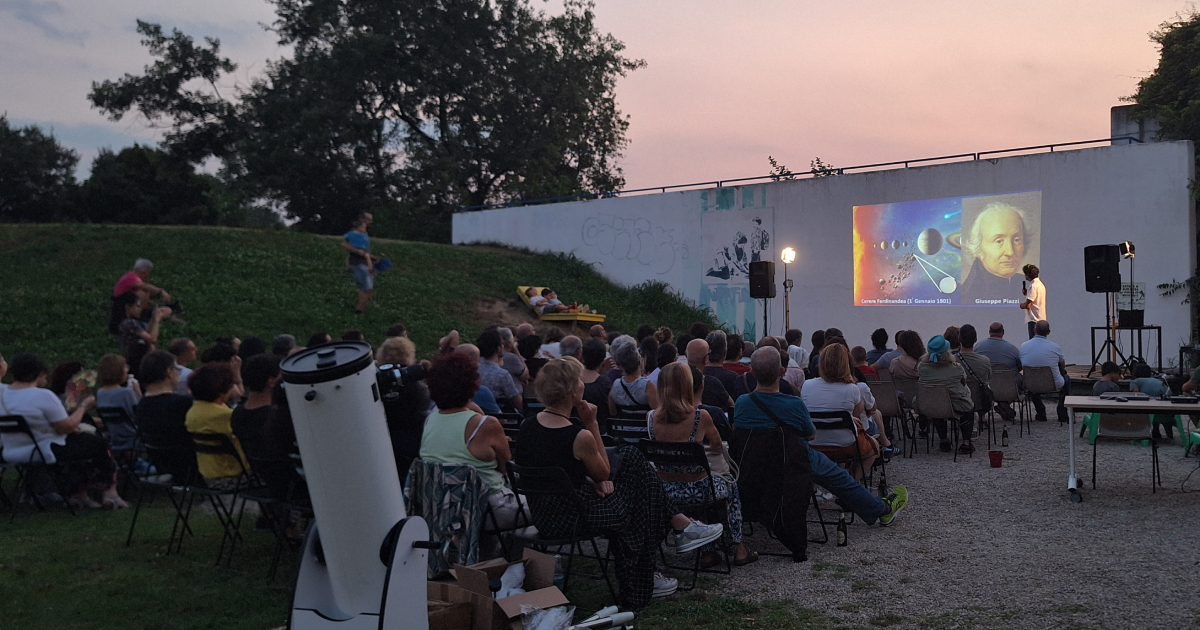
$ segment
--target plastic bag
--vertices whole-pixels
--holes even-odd
[[[566,630],[571,624],[575,610],[575,606],[559,606],[548,609],[543,609],[524,604],[521,607],[523,625],[526,630]]]

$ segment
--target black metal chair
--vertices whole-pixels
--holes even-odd
[[[263,486],[242,491],[240,495],[243,499],[255,501],[269,518],[276,543],[267,577],[269,581],[274,579],[283,551],[289,544],[288,529],[293,517],[312,519],[314,514],[307,492],[306,482],[299,474],[296,461],[291,457],[264,458],[247,455],[251,468]]]
[[[191,433],[197,456],[203,454],[228,458],[237,462],[239,473],[233,477],[232,487],[214,487],[207,484],[203,486],[193,485],[188,487],[188,497],[187,508],[189,515],[193,500],[198,497],[208,498],[223,529],[223,534],[216,563],[219,567],[225,555],[226,542],[230,546],[226,566],[230,566],[237,543],[243,540],[240,534],[240,525],[244,507],[244,499],[239,509],[238,501],[242,492],[260,487],[261,485],[246,466],[240,451],[234,444],[230,436],[222,433]],[[224,502],[228,496],[229,503]]]
[[[994,411],[994,405],[985,405],[982,387],[978,382],[968,375],[966,382],[973,402],[975,406],[974,413],[982,420],[986,414],[987,419],[982,421],[987,422],[984,431],[987,435],[987,443],[989,451],[992,445],[996,440],[995,432]]]
[[[146,500],[148,491],[162,490],[174,508],[176,515],[168,541],[166,554],[170,556],[173,547],[176,554],[180,552],[184,535],[194,535],[188,521],[188,510],[185,509],[189,500],[189,488],[203,481],[196,470],[195,448],[179,448],[161,447],[143,440],[148,460],[157,473],[142,476],[137,483],[138,492],[134,511],[126,541],[126,547],[130,546],[142,505]]]
[[[546,550],[556,548],[561,555],[564,549],[567,557],[563,572],[563,589],[566,593],[573,571],[573,564],[576,556],[597,560],[601,575],[586,577],[603,578],[614,603],[618,600],[607,569],[609,549],[604,556],[600,554],[596,539],[603,534],[587,530],[584,522],[585,508],[576,488],[564,470],[558,467],[528,467],[510,463],[509,468],[515,492],[520,496],[530,497],[560,497],[573,507],[576,515],[569,536],[561,538],[548,538],[540,534],[536,526],[536,515],[533,525],[510,533],[513,540],[524,545]],[[583,542],[590,542],[593,551],[592,555],[586,555]]]
[[[17,496],[21,496],[22,488],[39,511],[47,511],[37,492],[25,487],[30,470],[37,469],[46,473],[57,483],[62,475],[62,465],[57,463],[50,464],[24,416],[18,415],[0,416],[0,435],[10,435],[22,437],[29,442],[31,450],[27,457],[21,458],[12,455],[15,448],[0,449],[0,468],[13,468],[17,473]],[[64,503],[73,516],[74,510],[69,503]],[[12,505],[5,495],[4,503]]]
[[[117,465],[119,478],[118,485],[121,494],[125,494],[128,489],[139,481],[139,475],[137,469],[137,461],[144,453],[139,437],[132,448],[119,450],[110,450]],[[98,416],[103,422],[106,431],[111,435],[112,427],[118,425],[124,425],[136,430],[136,424],[133,419],[123,407],[97,407],[96,411]]]
[[[693,442],[663,442],[643,438],[637,445],[647,461],[654,465],[661,477],[665,468],[668,472],[673,469],[705,474],[707,481],[705,500],[694,504],[673,504],[679,511],[708,523],[723,523],[724,527],[720,545],[724,553],[725,569],[704,569],[700,567],[702,548],[696,549],[693,566],[670,565],[663,554],[663,565],[669,568],[692,572],[692,584],[685,588],[681,586],[679,590],[690,591],[695,587],[699,571],[727,574],[732,570],[731,557],[733,553],[732,549],[731,526],[729,522],[729,500],[716,498],[715,484],[704,448],[701,444]]]
[[[1019,427],[1019,435],[1022,436],[1031,426],[1027,411],[1027,401],[1021,392],[1018,382],[1017,373],[1001,364],[993,363],[989,384],[993,392],[994,402],[1008,404],[1013,413]]]
[[[618,444],[623,443],[637,444],[640,440],[648,437],[648,422],[645,415],[629,414],[622,413],[615,417],[610,417],[608,433]]]

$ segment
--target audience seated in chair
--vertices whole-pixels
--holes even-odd
[[[849,412],[855,424],[854,434],[832,431],[817,433],[815,438],[810,440],[810,446],[834,460],[847,460],[861,455],[861,461],[856,461],[849,472],[860,480],[865,471],[869,471],[880,452],[880,447],[876,440],[867,434],[866,427],[862,420],[865,410],[862,393],[851,371],[847,352],[843,344],[827,342],[821,351],[818,366],[820,377],[806,380],[801,393],[801,397],[809,411],[828,412]]]
[[[137,380],[130,379],[128,366],[125,357],[117,354],[107,354],[102,356],[97,371],[96,407],[101,408],[119,408],[125,411],[130,422],[112,422],[105,425],[109,439],[109,446],[112,451],[125,452],[135,448],[137,444],[137,429],[135,423],[135,409],[142,395],[142,391]]]
[[[177,394],[180,372],[175,355],[166,351],[153,351],[143,358],[140,372],[144,389],[144,395],[136,407],[135,416],[143,441],[171,452],[160,456],[155,462],[159,472],[171,475],[174,481],[187,484],[198,480],[187,478],[195,468],[194,445],[186,426],[186,416],[193,403],[192,396]]]
[[[497,518],[496,524],[503,530],[516,525],[522,502],[505,483],[505,465],[512,459],[507,438],[501,424],[495,417],[481,414],[469,407],[479,385],[479,376],[476,364],[464,354],[455,353],[440,356],[433,362],[426,379],[430,397],[437,407],[427,418],[421,436],[419,457],[426,462],[448,464],[465,464],[474,467],[488,490],[487,500]]]
[[[196,453],[197,467],[208,487],[224,490],[244,487],[247,483],[243,473],[250,469],[239,441],[233,433],[231,424],[232,410],[226,404],[235,385],[235,378],[228,365],[222,362],[205,363],[191,374],[189,382],[194,398],[193,404],[187,414],[186,426],[189,433],[214,433],[229,436],[242,462],[235,461],[232,456],[207,453]]]
[[[739,398],[734,417],[735,429],[774,429],[778,427],[772,415],[786,425],[798,429],[806,440],[811,440],[816,434],[807,407],[801,398],[779,393],[779,385],[781,368],[777,348],[760,348],[751,356],[751,366],[757,380],[757,387],[753,393]],[[868,489],[856,480],[844,469],[835,464],[824,454],[812,448],[808,448],[812,480],[836,496],[845,510],[854,512],[869,525],[877,521],[888,527],[908,501],[908,491],[904,485],[897,485],[885,501],[874,497]],[[753,461],[755,453],[746,453],[737,457],[745,469],[747,458]]]
[[[637,347],[633,337],[623,335],[614,340],[611,351],[613,359],[622,372],[622,377],[614,383],[611,389],[608,403],[610,416],[642,413],[654,408],[659,404],[655,385],[644,375],[644,360]]]
[[[621,446],[615,451],[619,464],[613,471],[596,422],[596,407],[583,400],[584,385],[580,378],[581,366],[572,359],[549,360],[540,372],[534,388],[547,409],[523,421],[518,438],[517,463],[525,467],[561,467],[575,484],[585,513],[579,515],[572,501],[555,497],[530,497],[530,508],[540,534],[553,538],[570,536],[576,517],[582,516],[586,529],[610,535],[620,592],[618,605],[628,608],[642,607],[653,597],[669,595],[677,589],[677,581],[655,572],[655,550],[671,528],[671,541],[680,553],[696,549],[721,537],[723,526],[702,524],[674,511],[657,475],[633,445]],[[572,409],[577,410],[582,427],[569,419]],[[632,337],[625,344],[636,354]]]
[[[103,439],[94,433],[80,430],[85,413],[94,405],[95,397],[88,396],[69,416],[57,397],[45,387],[49,374],[46,364],[34,353],[20,353],[13,357],[11,366],[12,384],[0,391],[0,415],[22,416],[34,435],[37,443],[30,442],[28,436],[8,433],[0,435],[5,461],[12,463],[34,462],[59,463],[66,468],[65,491],[68,496],[67,501],[74,506],[114,509],[129,507],[118,494],[116,487],[116,465]],[[87,495],[92,488],[102,494],[102,503],[97,503]]]
[[[707,450],[717,454],[722,453],[722,438],[708,412],[698,408],[693,392],[693,367],[676,363],[665,367],[660,378],[659,406],[648,414],[648,439],[665,442],[702,442]],[[704,470],[671,470],[661,466],[658,471],[668,498],[676,505],[698,505],[709,500],[709,479]],[[729,501],[728,521],[734,549],[734,564],[741,566],[757,560],[757,554],[749,551],[742,542],[742,512],[736,482],[714,473],[712,481],[716,496],[712,499]],[[702,566],[708,567],[717,564],[716,552],[708,551],[702,559]]]
[[[971,398],[964,369],[953,361],[953,357],[950,351],[951,344],[941,335],[936,335],[928,343],[928,353],[923,357],[919,366],[919,383],[923,385],[944,385],[949,393],[953,411],[959,415],[958,421],[962,442],[958,453],[969,454],[975,451],[970,440],[974,424],[974,403]],[[940,449],[944,452],[949,452],[952,447],[947,432],[947,427],[944,421],[934,422],[940,441]]]
[[[418,457],[424,424],[430,409],[430,400],[426,383],[422,381],[417,381],[383,395],[382,400],[398,473],[402,481],[407,474],[412,461]],[[415,344],[405,336],[395,336],[387,339],[376,351],[376,364],[381,365],[391,364],[402,367],[412,366],[415,362]],[[492,397],[491,404],[494,408],[490,413],[500,413]],[[473,360],[478,360],[476,355]]]
[[[1101,376],[1093,386],[1092,395],[1097,397],[1105,393],[1122,391],[1118,382],[1121,377],[1121,370],[1118,364],[1112,361],[1106,361],[1101,366]]]

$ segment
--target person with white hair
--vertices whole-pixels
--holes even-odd
[[[1025,211],[1008,204],[996,202],[988,204],[974,219],[969,229],[965,231],[962,246],[965,261],[972,258],[971,266],[961,285],[961,301],[965,304],[977,304],[979,300],[1007,299],[1017,304],[1021,277],[1021,268],[1033,237]]]
[[[116,297],[131,291],[148,297],[156,295],[160,296],[163,303],[168,303],[172,301],[170,295],[163,289],[147,282],[153,270],[154,266],[152,262],[144,258],[138,258],[135,262],[132,270],[123,275],[115,284],[112,295]]]

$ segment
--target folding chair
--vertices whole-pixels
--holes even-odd
[[[1023,368],[1022,372],[1023,376],[1023,385],[1025,390],[1030,396],[1035,395],[1052,395],[1058,393],[1059,388],[1055,386],[1052,368],[1047,366],[1037,367],[1027,367]],[[1027,409],[1031,403],[1031,399],[1027,396],[1026,405]]]
[[[954,454],[953,460],[957,462],[958,447],[963,438],[959,430],[959,415],[954,410],[947,386],[941,385],[935,385],[921,384],[917,400],[917,406],[919,413],[931,420],[940,420],[948,423],[950,436],[951,448]]]
[[[876,407],[882,415],[886,425],[893,426],[893,421],[898,421],[900,430],[898,432],[893,429],[889,434],[900,438],[902,446],[902,452],[907,453],[910,458],[915,454],[916,446],[915,431],[910,435],[914,439],[909,440],[910,436],[909,419],[910,415],[901,405],[897,395],[894,382],[887,380],[867,382],[870,391],[876,402]],[[908,445],[911,440],[912,452],[909,453]]]
[[[188,522],[186,505],[189,500],[189,487],[203,482],[196,470],[195,450],[191,448],[167,448],[144,442],[148,460],[159,474],[142,476],[137,485],[138,491],[134,511],[126,541],[126,547],[130,546],[142,505],[146,498],[147,490],[160,489],[166,494],[176,512],[176,516],[168,541],[166,555],[171,555],[173,546],[176,554],[180,552],[184,535],[194,535]]]
[[[879,381],[884,381],[889,382],[893,380],[891,373],[889,368],[884,367],[880,367],[876,369]]]
[[[197,455],[204,454],[228,457],[237,462],[240,473],[234,477],[235,481],[232,489],[224,489],[217,487],[189,485],[187,508],[189,515],[194,497],[203,497],[209,500],[223,529],[222,541],[219,547],[216,565],[220,567],[227,541],[229,545],[229,553],[225,566],[230,566],[237,543],[243,540],[240,534],[240,527],[245,501],[238,507],[239,493],[260,486],[242,459],[240,451],[234,444],[229,435],[218,433],[200,433],[190,432]],[[230,502],[226,506],[225,497],[230,497]]]
[[[995,441],[994,418],[994,412],[993,405],[985,410],[984,399],[981,385],[968,375],[966,381],[972,400],[975,404],[974,413],[982,419],[985,414],[987,414],[986,427],[988,450]]]
[[[521,423],[528,417],[518,413],[503,413],[489,414],[498,419],[504,429],[505,435],[511,438],[515,438],[519,433]]]
[[[558,467],[526,467],[512,463],[510,467],[515,492],[520,496],[530,497],[559,497],[574,509],[575,517],[570,528],[571,535],[560,538],[547,538],[538,531],[536,514],[533,526],[514,531],[511,535],[514,541],[543,550],[554,548],[562,555],[564,547],[567,557],[563,577],[563,592],[567,591],[573,571],[573,563],[576,556],[596,560],[600,569],[600,576],[584,575],[595,579],[603,578],[614,603],[618,600],[607,569],[608,554],[611,550],[611,543],[607,547],[605,556],[600,555],[596,539],[601,535],[587,531],[584,521],[585,507],[574,485],[563,469]],[[583,546],[583,542],[590,542],[593,551],[592,555],[586,555]]]
[[[523,404],[521,412],[523,418],[528,418],[532,417],[546,409],[546,407],[540,400],[535,397],[525,397],[523,400]]]
[[[913,379],[893,379],[892,382],[901,405],[911,416],[912,434],[914,438],[913,455],[917,449],[916,440],[925,436],[927,443],[927,454],[929,453],[932,440],[930,436],[927,417],[922,417],[916,408],[915,403],[919,389],[918,381]],[[919,435],[921,431],[926,432],[924,436]]]
[[[1093,441],[1092,488],[1096,488],[1096,470],[1097,452],[1096,441],[1103,439],[1124,441],[1133,440],[1148,440],[1151,446],[1152,460],[1152,493],[1156,491],[1156,487],[1162,485],[1157,448],[1157,441],[1152,438],[1153,425],[1149,414],[1119,413],[1100,413],[1095,441]]]
[[[1032,426],[1026,413],[1025,402],[1018,386],[1017,373],[1000,364],[993,363],[989,384],[992,390],[995,403],[1005,403],[1017,407],[1013,411],[1019,427],[1019,435],[1023,436],[1026,431],[1026,425]]]
[[[274,580],[283,550],[289,543],[287,532],[292,514],[297,513],[300,518],[313,519],[314,513],[307,493],[306,484],[298,473],[295,460],[291,457],[263,458],[247,455],[251,468],[263,485],[242,492],[240,496],[246,500],[256,501],[271,520],[271,524],[276,543],[267,576],[267,580]]]
[[[123,478],[124,482],[118,484],[121,494],[125,493],[131,485],[138,482],[137,461],[144,452],[140,443],[140,439],[136,438],[133,448],[118,450],[110,450],[117,465],[119,477]],[[136,434],[136,424],[123,407],[97,407],[96,411],[110,435],[113,427],[122,425],[131,428]]]
[[[645,415],[627,414],[619,414],[618,416],[609,418],[609,426],[608,435],[619,442],[637,444],[640,440],[648,437],[648,422]]]
[[[23,447],[10,445],[6,448],[0,448],[0,468],[13,468],[17,473],[17,496],[20,497],[23,488],[39,511],[46,511],[46,507],[42,502],[37,492],[25,487],[30,470],[39,469],[49,474],[56,484],[61,476],[62,468],[60,464],[49,464],[42,447],[37,441],[25,418],[19,415],[0,416],[0,435],[18,436],[18,441],[28,441],[30,452],[24,457],[13,454]],[[76,513],[69,503],[64,503],[73,516]],[[6,495],[4,502],[11,505]],[[45,446],[46,451],[51,447]]]
[[[699,571],[728,574],[733,570],[730,559],[732,552],[731,526],[729,522],[729,500],[716,498],[715,483],[702,444],[691,442],[661,442],[644,438],[638,442],[638,447],[648,461],[654,465],[661,476],[664,471],[679,470],[688,473],[704,472],[708,482],[703,502],[692,504],[673,504],[679,511],[702,520],[707,523],[724,523],[720,547],[724,550],[725,570],[702,569],[700,565],[703,548],[696,549],[693,566],[678,566],[669,564],[663,555],[663,565],[669,568],[692,572],[692,585],[680,590],[689,591],[695,587]]]

